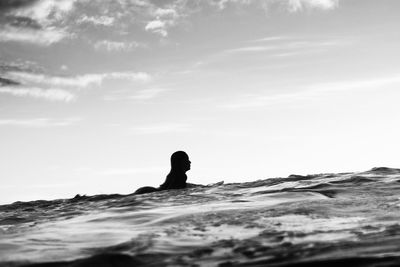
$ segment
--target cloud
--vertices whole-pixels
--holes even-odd
[[[154,30],[161,29],[165,28],[165,24],[167,24],[163,21],[159,20],[152,20],[154,21],[150,21],[146,26],[145,29],[148,30]]]
[[[259,39],[248,41],[251,42],[273,42],[280,41],[290,38],[286,36],[270,36],[268,37],[267,37]]]
[[[317,9],[328,10],[336,8],[339,4],[339,0],[210,0],[209,3],[214,6],[218,7],[220,10],[224,10],[228,5],[244,6],[253,5],[258,5],[263,8],[267,11],[275,5],[285,5],[288,11],[292,12],[296,12],[312,8]]]
[[[283,7],[290,12],[300,12],[307,9],[332,10],[339,6],[339,0],[206,0],[202,1],[174,0],[166,1],[122,0],[107,2],[96,0],[24,0],[3,0],[0,5],[0,30],[1,42],[17,41],[46,46],[52,45],[66,39],[81,35],[90,36],[91,27],[82,27],[82,24],[88,24],[108,30],[110,34],[121,34],[130,32],[138,27],[145,31],[167,37],[171,28],[181,25],[181,22],[197,13],[210,11],[223,12],[230,6],[235,6],[243,12],[248,5],[262,9],[269,10],[275,7]],[[123,47],[115,44],[107,47],[118,49]]]
[[[301,11],[306,8],[316,8],[324,10],[330,10],[336,8],[338,5],[338,0],[288,0],[288,3],[289,11],[294,12]]]
[[[160,34],[161,36],[166,37],[168,34],[167,30],[166,32],[167,25],[166,21],[162,21],[158,19],[156,20],[155,20],[148,22],[145,28],[146,31],[148,31]]]
[[[151,32],[159,34],[165,38],[168,34],[168,29],[179,24],[180,20],[188,17],[194,14],[205,10],[209,11],[211,7],[221,12],[225,10],[229,5],[235,6],[243,12],[243,9],[247,6],[254,6],[268,11],[276,6],[280,7],[284,6],[287,11],[292,12],[299,12],[308,9],[332,10],[339,6],[339,0],[213,0],[195,1],[175,0],[166,4],[158,6],[154,4],[149,3],[146,7],[150,18],[145,26],[145,30]]]
[[[8,126],[29,127],[37,128],[52,127],[63,127],[72,125],[82,120],[81,118],[72,118],[60,119],[40,118],[36,118],[32,119],[0,119],[0,126]]]
[[[0,77],[0,86],[15,85],[19,85],[20,83],[13,80]]]
[[[267,38],[265,39],[260,39],[249,42],[267,43],[262,45],[253,45],[230,49],[223,51],[225,53],[249,53],[271,51],[277,51],[284,54],[288,55],[292,54],[296,54],[300,51],[308,49],[318,49],[341,46],[351,44],[351,40],[337,40],[333,39],[321,40],[313,40],[313,41],[284,38],[278,39],[272,39]],[[275,41],[271,44],[272,40]]]
[[[137,92],[133,95],[129,97],[132,99],[139,100],[145,100],[152,99],[158,96],[162,93],[166,91],[167,91],[167,89],[159,88],[150,88],[152,89],[147,89],[141,90]]]
[[[187,124],[175,123],[156,123],[158,124],[153,124],[141,126],[139,126],[131,128],[131,133],[133,134],[137,134],[141,135],[146,134],[161,134],[174,133],[178,133],[187,132],[191,130],[191,126]]]
[[[98,50],[103,50],[111,52],[112,51],[130,51],[135,49],[139,47],[143,47],[145,45],[140,44],[137,42],[121,42],[105,40],[100,40],[102,41],[97,41],[94,45],[95,49]]]
[[[237,96],[238,100],[234,100],[227,104],[220,105],[220,107],[230,109],[252,108],[257,107],[262,107],[302,100],[314,100],[317,98],[325,97],[333,93],[340,93],[344,91],[367,90],[378,90],[388,86],[400,84],[400,75],[393,75],[391,76],[369,79],[324,83],[320,83],[304,85],[294,89],[290,92],[278,94],[246,94]]]
[[[22,42],[29,43],[39,45],[48,46],[58,42],[67,37],[73,36],[69,34],[63,29],[57,29],[53,27],[48,27],[44,29],[38,30],[30,28],[20,28],[14,27],[6,26],[0,29],[0,42],[9,42],[7,41]]]
[[[6,1],[2,1],[0,8],[0,15],[4,19],[0,19],[0,42],[8,42],[12,41],[17,42],[22,42],[46,46],[59,42],[65,38],[73,36],[67,30],[66,28],[61,26],[65,17],[73,10],[74,4],[77,0],[60,0],[56,1],[50,0],[40,0],[24,1],[18,0],[14,1],[8,0]]]
[[[71,77],[66,77],[52,76],[41,74],[32,73],[24,72],[8,72],[6,76],[23,84],[30,83],[46,85],[55,86],[78,87],[82,88],[87,87],[91,85],[99,85],[106,79],[120,79],[127,80],[135,82],[146,82],[152,79],[149,74],[142,72],[115,72],[99,74],[88,74]]]
[[[94,17],[92,16],[90,17],[86,15],[83,15],[77,22],[78,24],[89,23],[95,25],[107,26],[111,26],[114,24],[115,20],[115,18],[108,16],[100,16]]]
[[[38,21],[39,24],[47,26],[52,24],[56,21],[59,21],[73,9],[74,5],[77,0],[56,0],[58,1],[50,0],[38,0],[34,2],[33,0],[34,4],[25,6],[24,7],[15,9],[13,13],[14,15],[19,16],[27,17],[32,19]]]
[[[0,1],[0,12],[7,12],[10,10],[16,9],[17,8],[21,8],[33,5],[34,4],[38,1],[35,0],[2,0],[4,1]]]
[[[42,69],[38,67],[35,63],[27,61],[5,62],[0,60],[0,94],[21,97],[30,97],[43,99],[51,101],[60,101],[68,103],[76,99],[77,95],[70,90],[84,88],[95,86],[99,86],[106,80],[120,80],[144,83],[149,82],[153,77],[146,72],[134,72],[130,71],[122,72],[114,72],[91,74],[86,74],[74,76],[56,76],[44,74]],[[157,94],[157,92],[146,92],[139,96],[143,98],[150,97],[150,94]],[[61,68],[66,71],[66,66],[62,65]]]
[[[149,14],[152,19],[146,24],[145,29],[147,31],[158,34],[164,37],[168,36],[168,29],[173,26],[177,25],[179,19],[186,16],[186,14],[191,12],[190,8],[186,1],[175,0],[168,5],[162,7],[158,7],[154,6],[149,9]]]
[[[29,29],[38,30],[42,28],[42,26],[36,21],[32,19],[27,17],[7,16],[7,17],[0,19],[1,23],[12,27],[28,28]]]
[[[225,9],[228,5],[229,4],[234,4],[239,5],[237,4],[244,5],[248,5],[254,1],[248,0],[216,0],[214,1],[212,0],[208,2],[213,6],[214,6],[218,7],[221,10]]]
[[[8,86],[0,87],[0,94],[6,94],[18,97],[31,97],[48,100],[53,101],[71,102],[75,99],[75,95],[65,90],[61,89],[45,89],[34,87],[22,87]]]
[[[328,83],[323,83],[315,84],[307,86],[307,90],[312,91],[326,92],[333,91],[339,91],[358,90],[373,89],[380,88],[384,86],[400,83],[400,75],[394,75],[392,76],[382,77],[378,78],[361,80],[349,81],[336,82]]]
[[[280,46],[245,46],[247,47],[243,47],[231,49],[225,50],[224,52],[228,53],[232,53],[249,52],[258,52],[262,51],[273,50],[283,48]]]
[[[0,59],[0,72],[2,73],[12,71],[16,71],[35,72],[42,72],[45,70],[41,67],[35,62],[24,60],[8,61],[4,61]]]
[[[73,77],[63,77],[51,76],[42,74],[23,72],[8,72],[7,75],[13,79],[17,80],[21,83],[24,84],[28,83],[43,84],[54,86],[63,86],[82,87],[86,87],[92,84],[100,84],[104,78],[103,75],[95,74],[90,74]]]
[[[157,8],[155,12],[154,13],[155,16],[160,17],[169,17],[174,18],[178,17],[178,14],[176,10],[172,8]]]
[[[148,74],[144,72],[112,72],[110,73],[102,74],[103,79],[122,79],[129,80],[135,82],[147,82],[151,80],[152,79],[151,75]]]
[[[252,95],[243,95],[239,97],[238,96],[239,100],[235,100],[230,103],[223,104],[218,107],[229,109],[255,108],[269,106],[277,104],[287,103],[296,100],[301,100],[299,99],[305,100],[309,99],[309,95],[305,94],[302,92],[294,92],[292,93],[277,94],[275,95],[271,94],[271,95],[262,94]]]
[[[38,86],[27,83],[27,81],[22,77],[37,77],[48,78],[43,75],[35,74],[36,71],[42,71],[42,69],[33,62],[27,61],[22,61],[8,62],[0,61],[0,72],[3,77],[0,77],[0,94],[21,97],[30,97],[52,101],[70,102],[76,99],[75,94],[60,88],[43,88],[43,86]]]
[[[105,96],[104,97],[103,99],[107,101],[128,100],[128,99],[132,100],[143,101],[152,99],[157,97],[161,94],[167,91],[169,91],[169,89],[157,88],[152,88],[148,89],[144,89],[136,91],[133,95],[128,95],[131,94],[131,90],[123,90],[110,92],[110,94]]]

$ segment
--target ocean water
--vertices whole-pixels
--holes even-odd
[[[244,183],[226,184],[222,183],[179,190],[173,190],[142,195],[101,195],[49,201],[18,202],[0,207],[0,266],[266,266],[400,266],[400,169],[376,168],[365,172],[310,175],[306,176],[292,175],[286,178],[276,178]]]

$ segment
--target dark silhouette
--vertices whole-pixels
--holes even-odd
[[[166,178],[165,182],[158,188],[150,187],[151,186],[142,187],[136,190],[134,194],[142,194],[171,189],[181,189],[186,188],[187,184],[186,182],[187,180],[186,172],[190,169],[190,165],[191,163],[187,154],[183,151],[176,151],[171,156],[171,169],[169,173]]]

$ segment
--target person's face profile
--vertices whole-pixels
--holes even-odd
[[[186,171],[190,170],[191,164],[191,162],[188,157],[187,157],[183,159],[183,163],[182,161],[185,171]]]

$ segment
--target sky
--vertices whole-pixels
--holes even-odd
[[[144,185],[159,186],[169,171],[169,157],[175,150],[187,151],[193,167],[188,173],[188,182],[202,184],[218,182],[240,182],[299,174],[363,171],[379,166],[399,167],[400,135],[399,119],[400,79],[400,1],[395,0],[75,0],[6,0],[0,2],[0,203],[41,199],[69,198],[79,194],[127,194]]]

